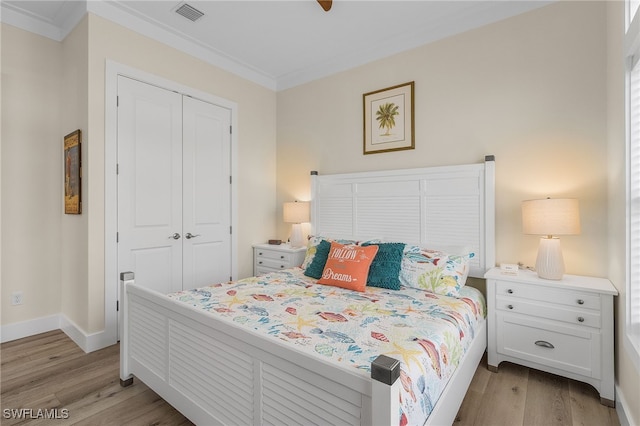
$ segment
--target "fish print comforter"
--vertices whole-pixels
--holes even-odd
[[[473,339],[477,325],[486,315],[485,300],[479,291],[470,287],[463,287],[458,298],[444,296],[409,287],[397,291],[367,286],[365,293],[317,284],[315,280],[305,276],[299,267],[255,277],[170,294],[169,297],[205,310],[234,322],[241,326],[260,331],[276,339],[280,339],[316,356],[331,359],[345,368],[356,368],[368,377],[371,363],[380,353],[398,359],[401,363],[401,420],[401,424],[422,425],[435,405],[442,391]]]

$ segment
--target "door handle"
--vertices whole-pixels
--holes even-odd
[[[179,238],[181,237],[179,233],[174,233],[173,235],[169,236],[169,239],[171,239],[171,238],[175,240],[181,239]]]
[[[187,233],[185,236],[186,240],[187,239],[195,238],[200,236],[200,234],[195,234]]]

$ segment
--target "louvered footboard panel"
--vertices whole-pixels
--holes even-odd
[[[229,346],[210,336],[176,321],[170,321],[170,343],[169,347],[170,385],[226,424],[253,424],[254,396],[254,365],[251,357]],[[237,407],[232,412],[229,407]]]
[[[262,400],[263,420],[264,424],[279,425],[316,425],[321,424],[344,425],[361,425],[360,420],[362,396],[358,393],[318,375],[294,367],[286,372],[268,364],[262,363]]]
[[[136,309],[130,312],[131,319],[129,332],[131,336],[130,341],[130,354],[131,358],[143,364],[152,372],[163,380],[166,380],[166,360],[165,356],[166,338],[166,316],[155,311],[140,303],[136,305]],[[133,297],[132,303],[138,302],[137,298]]]

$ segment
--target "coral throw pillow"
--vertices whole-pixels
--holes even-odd
[[[364,292],[366,286],[369,269],[372,262],[378,250],[378,246],[374,245],[365,247],[353,245],[343,245],[332,241],[327,261],[323,271],[322,276],[318,281],[319,284],[331,285],[354,290]]]

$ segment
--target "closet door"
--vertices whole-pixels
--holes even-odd
[[[165,293],[182,289],[183,258],[182,247],[182,95],[124,77],[118,77],[118,84],[118,233],[118,271],[135,271],[136,282],[146,287]]]
[[[231,157],[230,153],[231,135],[231,110],[185,96],[183,102],[183,227],[185,233],[183,243],[183,288],[188,289],[229,280],[231,275],[231,237],[230,233],[231,213]]]

